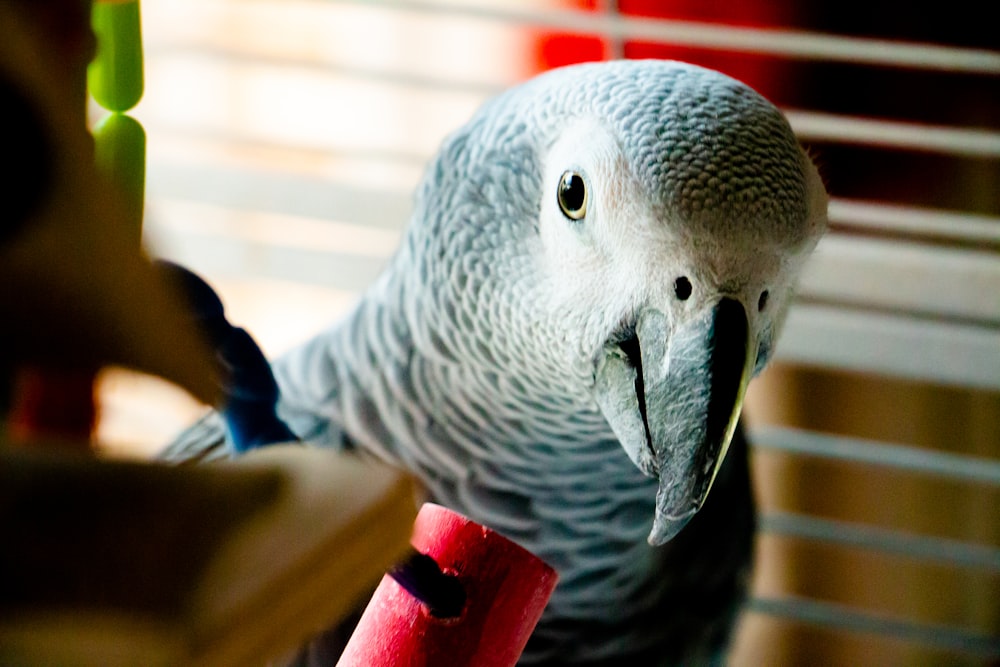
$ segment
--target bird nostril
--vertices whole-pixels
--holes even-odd
[[[758,301],[758,312],[763,311],[767,304],[769,296],[768,290],[764,290],[760,295]]]
[[[688,299],[692,292],[692,285],[687,277],[681,276],[676,279],[674,285],[674,290],[675,294],[679,300],[683,301]]]

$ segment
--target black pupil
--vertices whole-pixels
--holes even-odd
[[[569,212],[578,212],[583,208],[585,200],[585,186],[582,177],[578,174],[569,172],[563,175],[560,185],[559,192],[559,196],[562,207]]]
[[[685,300],[689,298],[692,292],[692,286],[690,280],[683,276],[676,279],[674,286],[675,294],[679,300]]]

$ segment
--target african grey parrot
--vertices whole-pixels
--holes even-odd
[[[826,193],[815,168],[779,111],[749,87],[716,72],[677,62],[647,60],[577,65],[545,73],[494,98],[444,142],[421,183],[404,241],[386,270],[346,318],[272,364],[282,394],[277,411],[299,437],[313,444],[358,450],[411,471],[426,485],[429,497],[513,539],[558,569],[560,582],[522,658],[522,664],[692,664],[721,658],[746,588],[755,523],[746,448],[737,423],[747,381],[769,361],[801,268],[826,227]],[[173,458],[198,456],[223,441],[222,420],[212,415],[183,434],[165,454]]]

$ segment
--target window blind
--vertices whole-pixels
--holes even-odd
[[[143,0],[147,95],[136,111],[149,135],[146,236],[153,253],[187,264],[219,285],[232,310],[275,353],[336,317],[378,274],[399,239],[421,169],[446,134],[461,124],[485,98],[545,68],[589,58],[676,57],[720,69],[749,82],[783,108],[829,185],[831,229],[808,268],[777,352],[784,365],[969,392],[986,413],[978,438],[994,446],[975,452],[913,447],[902,434],[877,441],[782,425],[761,426],[751,433],[759,452],[783,452],[794,462],[824,460],[900,475],[913,474],[968,488],[996,522],[1000,483],[998,398],[1000,394],[1000,51],[984,6],[962,1],[931,14],[850,3],[748,3],[544,1]],[[925,652],[883,654],[955,659],[977,665],[1000,657],[1000,616],[984,610],[917,619],[880,611],[878,604],[788,595],[757,596],[752,608],[759,617],[781,617],[839,632],[844,647],[872,635]],[[761,534],[787,536],[853,553],[894,554],[988,584],[981,594],[1000,595],[1000,535],[994,528],[970,539],[914,533],[912,525],[835,519],[804,507],[766,508]],[[747,665],[763,655],[746,650],[735,658]],[[981,598],[962,591],[966,603],[989,607]]]

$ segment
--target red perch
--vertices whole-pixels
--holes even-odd
[[[559,579],[555,571],[536,556],[497,533],[443,507],[425,503],[416,518],[412,543],[417,553],[408,562],[382,578],[339,662],[337,667],[429,667],[445,664],[451,667],[512,667],[517,662]]]

